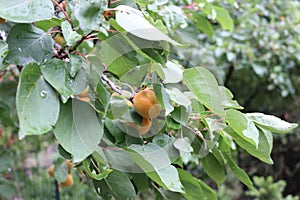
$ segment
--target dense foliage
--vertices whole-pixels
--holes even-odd
[[[256,191],[249,176],[237,164],[235,160],[236,149],[241,148],[264,163],[272,164],[273,133],[284,134],[293,130],[298,125],[284,121],[274,116],[255,112],[249,113],[240,112],[243,108],[233,97],[232,92],[221,84],[227,68],[250,68],[259,76],[270,81],[268,89],[279,85],[283,96],[295,91],[288,76],[283,74],[283,79],[273,78],[281,67],[275,66],[269,70],[273,73],[265,72],[263,65],[275,62],[277,58],[269,59],[269,49],[285,48],[283,44],[261,44],[260,32],[255,33],[251,28],[260,26],[259,21],[245,16],[238,18],[236,29],[227,9],[238,9],[238,3],[231,1],[224,5],[202,0],[194,3],[171,1],[109,1],[96,0],[44,1],[39,4],[35,2],[13,0],[9,2],[0,0],[1,33],[0,48],[0,93],[0,119],[2,130],[11,133],[18,132],[18,137],[24,141],[34,135],[54,134],[60,155],[73,161],[78,172],[92,179],[97,193],[104,199],[134,199],[138,196],[152,195],[159,199],[217,199],[217,193],[187,167],[192,165],[197,166],[219,186],[230,171],[251,190]],[[158,116],[149,115],[150,127],[142,131],[145,115],[139,110],[135,98],[140,91],[153,90],[162,109]],[[58,182],[64,182],[69,171],[59,158],[55,166],[54,176]],[[9,149],[3,144],[0,156],[1,162],[9,160]],[[296,56],[286,55],[284,58],[296,61],[279,60],[284,64],[288,62],[291,67],[297,64]],[[265,57],[257,58],[252,50],[267,52]],[[242,31],[253,34],[253,41],[244,38]],[[7,165],[2,165],[0,169],[4,174],[8,174]],[[255,41],[264,48],[249,48]],[[220,25],[223,30],[214,32],[214,28]],[[230,63],[230,67],[220,58],[225,57]],[[209,54],[212,48],[218,60]],[[46,146],[51,144],[51,138],[46,138]],[[244,60],[255,60],[250,66]],[[254,5],[246,2],[244,9]],[[272,37],[284,37],[277,32]],[[249,19],[247,23],[242,22],[243,17]],[[0,182],[7,182],[4,175]],[[230,39],[226,40],[230,35],[237,41]],[[273,31],[264,26],[269,31]]]

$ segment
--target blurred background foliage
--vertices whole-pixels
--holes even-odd
[[[199,64],[205,65],[214,63],[220,71],[224,85],[230,89],[243,107],[245,112],[257,111],[275,115],[289,121],[300,123],[300,15],[300,2],[291,0],[243,0],[235,1],[229,0],[224,3],[217,1],[207,1],[226,8],[232,17],[235,26],[233,32],[223,30],[214,18],[213,13],[202,15],[204,11],[200,9],[200,12],[194,11],[192,2],[170,1],[163,2],[156,0],[148,8],[154,10],[148,14],[157,19],[161,19],[168,29],[177,30],[178,39],[182,33],[187,34],[201,45],[201,49],[196,49],[192,52],[184,52],[185,59],[191,61],[200,59]],[[13,127],[16,118],[14,106],[15,91],[7,90],[17,83],[8,75],[2,78],[0,88],[1,95],[0,100],[0,174],[0,199],[9,199],[14,196],[18,199],[31,199],[35,197],[55,197],[55,188],[54,179],[48,176],[47,169],[57,158],[58,154],[51,134],[43,136],[33,136],[20,141],[17,138],[17,130],[5,127]],[[250,156],[246,152],[238,150],[236,158],[240,167],[246,170],[250,176],[255,176],[254,182],[259,191],[255,192],[246,192],[246,188],[229,174],[225,183],[218,187],[218,193],[220,199],[300,199],[294,196],[300,194],[300,131],[298,127],[293,133],[281,136],[275,135],[272,155],[275,165],[267,165]],[[75,185],[69,189],[63,188],[60,193],[62,199],[71,199],[75,197],[79,199],[93,199],[98,198],[89,182],[74,171]],[[209,180],[201,171],[201,167],[191,163],[189,170],[195,175],[205,180]],[[201,19],[204,15],[211,24],[204,24],[207,28],[203,28],[196,19]],[[158,6],[165,4],[159,13]],[[200,30],[206,30],[205,33],[198,34]],[[213,187],[217,188],[217,186],[210,182]]]

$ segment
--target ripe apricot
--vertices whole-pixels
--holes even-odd
[[[150,129],[152,125],[152,122],[150,118],[143,118],[142,121],[140,128],[139,126],[138,129],[139,135],[143,135],[147,133]]]
[[[74,184],[74,180],[73,179],[72,174],[68,174],[65,181],[60,183],[61,186],[68,187],[72,186]]]
[[[55,166],[53,165],[52,165],[48,168],[48,172],[49,176],[54,177],[54,170]]]
[[[5,23],[6,20],[2,18],[0,18],[0,24]]]
[[[150,118],[142,118],[142,121],[140,126],[136,125],[138,124],[134,122],[127,122],[127,126],[128,126],[132,127],[138,131],[139,135],[145,135],[150,129],[152,125],[152,122]]]
[[[161,105],[160,105],[156,96],[156,95],[153,90],[149,89],[146,89],[142,90],[136,94],[135,95],[133,101],[136,112],[140,115],[145,118],[153,118],[157,117],[160,113],[161,109]]]

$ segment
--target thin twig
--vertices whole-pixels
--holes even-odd
[[[66,19],[71,25],[72,27],[72,21],[69,17],[67,13],[64,9],[59,3],[54,0],[50,0],[58,7],[59,7],[59,8],[63,13],[65,15]]]
[[[76,49],[82,42],[86,40],[86,38],[88,38],[92,33],[93,35],[94,31],[91,31],[91,32],[84,36],[78,41],[76,43],[70,50],[70,52],[75,51],[73,50],[77,50]]]
[[[60,30],[51,30],[53,31],[48,31],[47,34],[58,33],[62,33],[62,31]]]
[[[103,80],[108,84],[110,88],[116,92],[121,95],[123,95],[122,89],[121,91],[106,75],[102,74],[101,77],[102,81]]]

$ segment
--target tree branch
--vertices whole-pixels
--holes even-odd
[[[122,89],[121,91],[118,87],[118,86],[115,85],[106,75],[102,74],[101,77],[101,79],[107,83],[111,89],[118,93],[118,94],[123,95]]]
[[[69,17],[67,13],[61,5],[57,2],[55,1],[57,0],[51,0],[53,3],[54,4],[62,11],[65,16],[67,21],[72,25],[70,26],[74,26],[72,24],[72,21]]]

